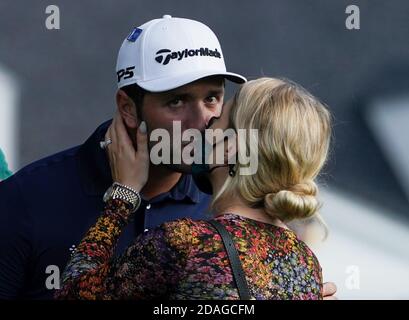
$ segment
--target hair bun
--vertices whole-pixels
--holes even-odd
[[[302,183],[291,186],[288,190],[281,190],[275,193],[269,193],[264,196],[264,205],[266,212],[270,215],[278,218],[283,221],[290,221],[296,219],[304,219],[313,216],[318,211],[320,204],[316,197],[318,188],[315,183],[311,181],[311,182]]]

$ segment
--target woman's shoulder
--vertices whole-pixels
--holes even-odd
[[[175,233],[183,232],[186,233],[191,233],[194,229],[196,232],[199,230],[207,227],[209,224],[207,221],[203,220],[193,220],[192,218],[186,217],[187,218],[182,218],[175,220],[163,223],[161,226],[161,228],[168,232]]]
[[[311,278],[310,280],[317,284],[322,285],[322,268],[319,261],[317,257],[309,245],[302,240],[294,233],[289,239],[288,243],[284,246],[283,251],[285,252],[284,256],[286,256],[290,264],[292,269],[297,271],[296,273],[302,274],[302,277]]]
[[[200,241],[199,239],[203,234],[207,234],[213,232],[211,228],[209,223],[204,220],[194,220],[190,218],[183,218],[176,220],[172,221],[163,223],[160,227],[164,232],[165,239],[171,246],[183,251],[189,251],[192,245],[196,244]]]

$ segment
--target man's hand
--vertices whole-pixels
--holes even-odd
[[[331,282],[327,282],[323,284],[323,299],[326,300],[338,300],[338,299],[335,295],[337,288],[335,284]]]

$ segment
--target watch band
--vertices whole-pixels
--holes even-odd
[[[132,188],[117,182],[114,182],[111,187],[107,190],[104,196],[104,202],[106,202],[110,200],[119,199],[127,202],[132,206],[131,211],[132,213],[136,211],[139,207],[142,200],[140,195],[137,191]]]

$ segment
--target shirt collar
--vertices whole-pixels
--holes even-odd
[[[189,174],[183,174],[178,182],[169,192],[169,197],[175,200],[181,201],[182,200],[189,200],[194,203],[200,202],[202,193],[197,187],[193,180],[192,176]]]
[[[93,196],[102,196],[112,183],[112,178],[108,159],[105,151],[101,149],[99,143],[105,139],[105,135],[108,128],[112,121],[112,119],[101,124],[79,149],[78,158],[78,164],[84,192],[88,195]],[[197,187],[190,174],[183,174],[176,185],[169,191],[153,198],[150,202],[157,202],[169,198],[178,201],[182,201],[187,200],[194,203],[200,202],[204,195]]]

